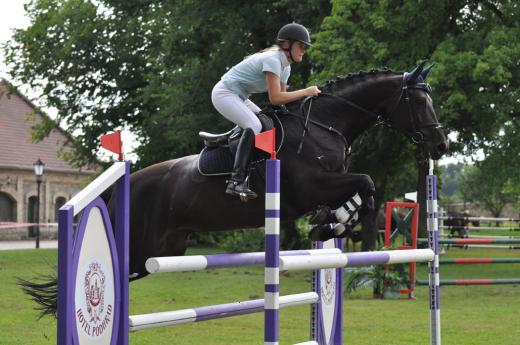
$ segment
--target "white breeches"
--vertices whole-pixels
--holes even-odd
[[[244,129],[247,128],[251,128],[256,135],[262,131],[262,126],[258,118],[255,114],[261,110],[258,106],[248,99],[243,101],[238,95],[227,89],[222,81],[219,81],[212,90],[211,98],[213,104],[217,111],[227,119]]]

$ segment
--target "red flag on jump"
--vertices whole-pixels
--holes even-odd
[[[271,155],[271,159],[276,159],[276,155],[275,132],[275,128],[271,129],[271,130],[257,134],[255,137],[255,147],[268,153]]]
[[[101,146],[105,149],[114,153],[118,154],[118,158],[121,162],[123,159],[122,144],[121,135],[121,131],[118,131],[104,135],[100,138],[101,144]]]

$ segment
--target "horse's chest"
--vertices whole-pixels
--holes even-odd
[[[329,155],[323,154],[316,157],[317,160],[322,169],[328,172],[337,172],[345,170],[345,158],[340,155]]]
[[[311,159],[315,161],[315,164],[318,164],[324,171],[331,172],[340,172],[346,170],[346,149],[342,143],[333,143],[337,145],[316,145],[313,150]]]

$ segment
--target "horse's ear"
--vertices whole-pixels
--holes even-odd
[[[423,60],[414,70],[405,74],[405,79],[407,83],[408,84],[412,84],[416,83],[423,70],[425,63],[426,65],[426,60]]]
[[[432,68],[434,67],[435,63],[432,63],[432,64],[422,71],[421,75],[424,81],[425,80],[426,80],[427,75],[428,75]]]

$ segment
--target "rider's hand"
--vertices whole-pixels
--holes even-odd
[[[311,86],[307,88],[306,87],[305,92],[306,96],[318,96],[321,92],[321,90],[316,86]]]

